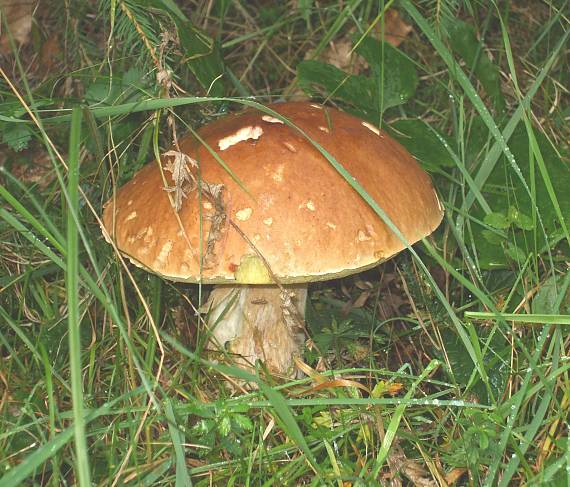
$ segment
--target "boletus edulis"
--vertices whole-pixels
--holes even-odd
[[[430,234],[441,222],[443,210],[429,177],[403,147],[384,132],[370,124],[339,110],[308,102],[273,104],[269,107],[296,126],[292,127],[281,119],[253,109],[224,117],[181,139],[176,147],[144,167],[105,204],[103,220],[107,235],[134,264],[173,281],[214,285],[206,304],[211,332],[210,348],[221,347],[233,355],[242,366],[253,366],[258,359],[274,374],[293,376],[294,356],[301,353],[304,340],[303,326],[308,283],[342,277],[368,269],[390,258],[406,247],[307,137],[320,145],[341,164],[382,208],[410,244]]]

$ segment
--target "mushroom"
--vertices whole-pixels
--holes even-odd
[[[406,247],[302,132],[275,118],[251,109],[241,113],[224,117],[198,130],[199,139],[191,134],[179,141],[179,146],[163,155],[159,166],[155,161],[143,167],[106,205],[103,216],[104,227],[120,251],[135,264],[168,279],[193,283],[215,284],[205,305],[209,312],[210,342],[234,355],[243,366],[251,367],[260,359],[272,373],[291,377],[294,367],[294,357],[300,354],[304,339],[304,315],[308,283],[342,277],[371,268],[395,255]],[[375,126],[338,110],[307,102],[272,104],[271,109],[290,121],[335,158],[357,180],[382,208],[411,245],[429,234],[440,224],[444,212],[429,177],[403,147]],[[179,211],[172,207],[172,188],[179,192]],[[181,177],[181,165],[187,172]]]

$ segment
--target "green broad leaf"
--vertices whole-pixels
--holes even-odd
[[[537,292],[532,301],[532,312],[535,314],[556,314],[560,313],[565,314],[570,314],[570,290],[567,291],[563,299],[560,309],[556,306],[561,290],[562,279],[557,276],[552,276],[541,284]]]
[[[362,110],[369,110],[372,105],[373,95],[375,85],[372,79],[362,76],[350,75],[332,65],[318,61],[303,61],[297,65],[297,73],[300,87],[311,96],[316,96],[321,95],[323,90],[327,96],[331,96],[336,98],[340,98],[349,103]]]
[[[479,437],[479,448],[482,450],[486,450],[489,446],[489,437],[484,433],[486,432],[482,431]]]
[[[515,244],[507,243],[505,250],[506,255],[512,259],[515,262],[521,263],[524,262],[528,254],[522,248]]]
[[[145,79],[143,71],[140,68],[132,67],[123,73],[117,73],[111,77],[105,76],[98,77],[88,85],[85,95],[85,101],[90,104],[107,105],[113,105],[122,102],[135,101],[140,99],[143,95],[143,89],[149,84],[147,79]]]
[[[516,207],[513,206],[509,207],[508,216],[509,221],[516,225],[519,228],[525,230],[532,230],[534,227],[533,222],[531,218],[520,211]]]
[[[223,96],[225,89],[223,81],[224,68],[221,55],[216,42],[194,26],[190,21],[185,21],[174,18],[176,25],[180,42],[184,55],[182,62],[186,64],[198,81],[210,96]]]
[[[507,383],[510,367],[508,362],[509,352],[509,344],[501,334],[495,333],[490,339],[489,329],[479,329],[480,348],[484,350],[485,344],[489,341],[486,352],[483,356],[483,363],[487,372],[492,395],[496,398],[500,397]],[[465,352],[465,348],[459,337],[450,330],[443,330],[442,337],[445,348],[445,354],[449,361],[450,371],[457,383],[463,387],[470,386],[470,390],[476,394],[482,402],[488,403],[491,399],[484,384],[480,380],[474,383],[470,383],[474,369],[474,364]]]
[[[32,129],[27,125],[15,123],[17,124],[9,124],[1,127],[2,135],[1,143],[8,145],[12,149],[18,152],[27,148],[33,134]]]
[[[484,239],[491,244],[495,245],[499,245],[503,243],[505,239],[499,234],[493,231],[492,231],[485,229],[481,231],[481,233]]]
[[[482,154],[486,149],[490,141],[490,137],[489,130],[481,116],[474,116],[470,121],[466,131],[467,141],[465,151],[465,159],[470,164],[482,157]]]
[[[397,121],[390,125],[389,129],[391,134],[428,170],[432,170],[442,167],[450,167],[454,166],[454,161],[444,144],[449,142],[445,137],[434,130],[421,120],[406,119]]]
[[[112,105],[119,97],[121,93],[121,84],[113,80],[109,80],[108,78],[98,77],[88,87],[85,93],[85,101],[90,104],[101,104]]]
[[[388,44],[369,38],[364,38],[356,49],[357,53],[366,59],[370,66],[372,76],[352,75],[324,62],[314,61],[302,61],[297,67],[297,73],[300,87],[311,96],[322,95],[341,99],[355,107],[358,115],[374,122],[379,120],[381,111],[404,103],[412,97],[415,92],[418,82],[418,77],[414,64],[402,52]]]
[[[449,35],[449,42],[453,51],[459,55],[473,72],[482,86],[493,102],[493,106],[498,113],[503,112],[505,108],[505,101],[501,91],[500,76],[498,67],[494,65],[484,50],[482,43],[478,39],[473,25],[467,23],[457,19],[453,19],[449,24],[446,29]]]
[[[370,37],[365,37],[356,48],[357,53],[367,60],[374,75],[375,87],[373,105],[378,111],[382,110],[403,104],[413,96],[418,84],[418,76],[414,63],[398,49],[385,42],[381,42]]]
[[[493,212],[488,214],[484,216],[484,223],[494,228],[499,229],[507,229],[510,225],[511,221],[508,216],[507,216],[502,213],[497,212]]]

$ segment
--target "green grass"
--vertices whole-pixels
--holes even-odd
[[[47,4],[37,11],[32,41],[10,51],[0,62],[0,354],[0,485],[316,485],[387,485],[394,476],[407,485],[570,485],[570,331],[570,234],[570,170],[568,166],[568,32],[565,1],[488,3],[440,1],[258,2],[149,2],[150,10],[137,1],[100,1],[98,11],[88,2],[63,11]],[[262,366],[254,373],[207,360],[203,350],[208,337],[195,312],[210,288],[170,283],[130,266],[101,236],[98,218],[103,204],[137,169],[170,146],[172,120],[179,135],[246,105],[279,116],[263,106],[273,100],[302,94],[332,103],[392,132],[429,171],[447,212],[437,233],[380,267],[360,275],[312,286],[306,324],[316,347],[307,347],[304,358],[309,376],[285,382],[268,375]],[[375,40],[386,10],[395,8],[414,29],[396,50]],[[347,41],[368,66],[358,73],[327,65],[321,57],[331,44]],[[333,157],[315,142],[316,147],[386,223],[407,244],[382,209]],[[41,47],[58,34],[53,64],[44,69]],[[170,77],[176,87],[157,82],[157,71]],[[177,40],[163,36],[178,30]]]

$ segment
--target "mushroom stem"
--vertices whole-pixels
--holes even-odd
[[[225,350],[236,356],[235,362],[244,367],[252,368],[258,359],[274,374],[290,377],[294,377],[294,356],[299,355],[304,341],[304,320],[307,295],[307,284],[283,286],[283,290],[276,286],[216,286],[212,291],[204,308],[209,311],[209,325],[211,334],[210,348]]]

